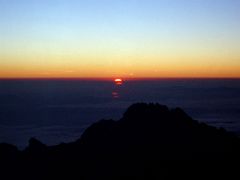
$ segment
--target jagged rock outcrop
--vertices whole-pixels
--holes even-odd
[[[187,115],[184,111],[179,108],[171,110],[165,106],[157,104],[151,104],[140,103],[130,106],[121,119],[117,121],[109,120],[102,120],[90,126],[76,142],[62,144],[48,147],[37,140],[32,138],[28,147],[23,151],[18,151],[15,146],[4,144],[0,145],[1,171],[0,175],[8,175],[9,177],[15,173],[9,174],[5,172],[20,172],[20,176],[26,179],[48,179],[52,178],[85,179],[154,179],[187,178],[191,179],[206,178],[219,178],[225,177],[229,179],[235,176],[239,176],[238,172],[239,166],[234,164],[238,164],[240,159],[240,142],[239,138],[223,129],[218,129],[196,121]],[[10,162],[14,162],[9,166],[4,165]]]

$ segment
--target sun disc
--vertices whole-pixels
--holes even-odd
[[[113,81],[118,82],[122,82],[122,80],[123,79],[117,78]]]

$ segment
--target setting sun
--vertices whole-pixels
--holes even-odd
[[[122,79],[118,78],[113,81],[117,82],[122,82]]]
[[[116,78],[114,81],[116,85],[122,85],[123,81],[121,78]]]

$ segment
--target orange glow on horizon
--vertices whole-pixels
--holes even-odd
[[[236,65],[236,66],[230,65],[226,66],[220,65],[198,65],[176,64],[172,64],[160,65],[162,64],[148,65],[137,64],[134,66],[117,65],[93,66],[94,65],[77,66],[79,65],[73,66],[37,66],[14,65],[10,66],[0,66],[0,78],[2,79],[41,78],[69,78],[78,79],[76,78],[85,79],[107,79],[117,81],[121,81],[121,78],[127,79],[150,78],[240,78],[240,66]],[[114,78],[116,77],[122,77],[120,78]]]

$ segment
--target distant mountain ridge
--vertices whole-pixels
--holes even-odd
[[[236,176],[239,177],[238,173],[240,158],[240,139],[236,136],[222,129],[218,129],[199,122],[194,120],[185,113],[182,109],[178,108],[170,110],[167,106],[156,104],[137,103],[129,107],[121,119],[117,121],[111,120],[102,120],[88,127],[79,139],[71,143],[64,143],[54,146],[47,146],[43,144],[35,138],[30,138],[29,145],[24,151],[19,151],[15,146],[7,144],[0,144],[0,176],[4,176],[10,179],[17,175],[22,178],[27,179],[49,179],[53,178],[80,179],[159,179],[184,178],[195,179],[200,178],[220,178],[225,177],[229,179]]]

